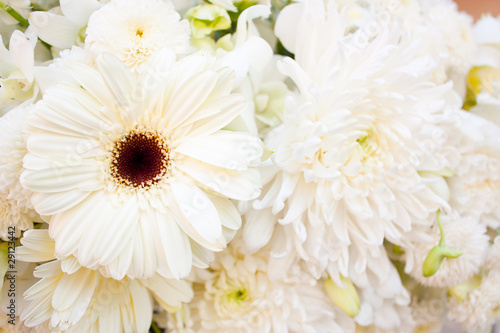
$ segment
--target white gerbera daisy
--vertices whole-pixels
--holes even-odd
[[[456,258],[448,258],[444,259],[436,273],[428,278],[423,275],[423,270],[424,262],[431,249],[440,243],[441,234],[439,228],[435,225],[430,233],[433,238],[430,242],[420,243],[416,244],[412,254],[414,257],[414,264],[413,268],[409,273],[413,278],[424,285],[436,287],[451,287],[462,283],[478,272],[485,258],[486,251],[489,245],[489,238],[486,234],[486,230],[485,226],[478,223],[478,219],[474,217],[461,217],[457,214],[442,217],[442,227],[444,232],[445,242],[445,247],[462,252],[460,256]]]
[[[152,60],[151,69],[136,80],[130,70],[114,56],[105,54],[97,59],[98,71],[77,62],[67,67],[79,85],[59,85],[47,91],[43,100],[36,105],[33,116],[29,119],[30,131],[27,141],[28,152],[24,161],[26,170],[21,177],[22,185],[37,192],[32,199],[35,209],[42,215],[52,215],[49,231],[56,244],[56,256],[61,257],[75,255],[83,266],[94,268],[105,265],[111,276],[120,280],[125,274],[137,278],[153,277],[157,271],[162,276],[180,278],[188,275],[192,264],[205,268],[212,257],[211,251],[221,251],[241,224],[240,213],[229,199],[248,200],[259,196],[260,174],[253,166],[261,162],[262,144],[259,139],[244,133],[223,130],[246,106],[240,95],[230,93],[232,86],[232,72],[226,68],[219,68],[213,58],[199,54],[186,57],[176,63],[174,53],[165,49]]]
[[[198,270],[196,282],[192,288],[201,288],[195,295],[193,302],[189,305],[192,317],[191,321],[198,319],[193,324],[194,332],[257,332],[261,333],[272,332],[341,332],[353,330],[353,321],[340,311],[336,311],[329,301],[320,283],[316,284],[315,280],[298,276],[288,281],[273,281],[267,273],[266,254],[243,255],[234,249],[229,249],[220,254],[209,270],[204,271]]]
[[[23,166],[23,158],[27,152],[25,139],[22,132],[29,111],[27,108],[19,107],[12,110],[4,116],[0,118],[0,237],[5,240],[9,237],[9,227],[15,227],[15,235],[19,236],[21,231],[30,228],[36,216],[36,214],[30,201],[33,192],[23,188],[19,182],[19,178],[24,169]]]
[[[368,261],[381,256],[381,248],[384,238],[396,244],[401,244],[404,233],[410,231],[416,225],[429,225],[429,217],[441,206],[447,206],[446,201],[430,189],[418,172],[426,170],[439,170],[447,166],[447,160],[440,154],[444,130],[437,126],[438,116],[443,110],[449,86],[435,86],[428,83],[433,63],[431,59],[416,57],[419,43],[411,43],[396,27],[381,29],[379,34],[360,48],[357,33],[344,37],[346,25],[344,11],[341,16],[336,12],[333,2],[309,1],[288,6],[281,12],[276,29],[279,38],[295,52],[295,62],[288,58],[281,64],[281,70],[293,79],[299,89],[300,97],[287,100],[283,123],[268,134],[265,143],[273,152],[272,161],[274,165],[264,172],[265,184],[261,198],[253,204],[254,211],[249,212],[243,238],[252,252],[265,244],[271,237],[276,222],[284,226],[287,240],[283,243],[281,255],[293,254],[304,260],[317,276],[327,269],[333,280],[339,274],[350,278],[364,274]],[[297,36],[283,29],[283,24],[293,22],[298,28]]]
[[[111,52],[120,58],[129,68],[140,71],[141,65],[146,61],[157,51],[163,48],[168,47],[177,54],[187,53],[189,49],[189,37],[190,33],[189,24],[186,20],[180,21],[180,15],[176,12],[172,3],[168,0],[150,0],[146,1],[124,0],[113,0],[91,16],[88,25],[86,43],[90,50],[98,54],[102,52]]]
[[[33,230],[26,232],[21,242],[24,246],[18,249],[18,257],[24,261],[36,262],[53,260],[37,267],[34,272],[34,276],[42,279],[25,292],[24,296],[30,303],[20,316],[25,326],[32,327],[42,324],[48,320],[49,327],[53,330],[63,330],[69,332],[97,331],[104,332],[143,332],[147,331],[151,323],[153,309],[153,298],[162,306],[175,307],[192,299],[192,291],[188,283],[184,281],[168,280],[158,275],[149,280],[145,280],[125,278],[121,280],[117,280],[106,278],[98,271],[88,269],[79,265],[74,257],[68,257],[61,260],[55,260],[54,251],[55,246],[54,241],[50,238],[47,230]]]

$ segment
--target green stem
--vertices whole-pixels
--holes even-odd
[[[0,2],[0,7],[5,11],[12,17],[18,21],[23,27],[27,27],[29,26],[29,22],[24,18],[15,10],[9,5],[3,2]]]
[[[437,218],[438,225],[440,230],[440,235],[441,233],[440,239],[439,246],[444,247],[445,245],[445,237],[444,232],[440,218],[440,213],[441,215],[440,209],[439,209],[436,214]]]
[[[162,333],[162,330],[160,329],[155,321],[152,321],[151,326],[151,330],[155,333]]]

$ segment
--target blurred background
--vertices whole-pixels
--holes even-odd
[[[476,20],[484,13],[490,12],[492,15],[496,16],[500,15],[500,0],[454,0],[458,5],[460,10],[465,11],[472,15]]]

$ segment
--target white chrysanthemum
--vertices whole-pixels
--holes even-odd
[[[491,330],[492,325],[500,320],[500,288],[497,287],[500,285],[500,237],[497,236],[488,250],[485,262],[482,268],[482,277],[478,277],[480,284],[468,292],[463,300],[456,298],[450,298],[448,304],[448,318],[458,323],[468,330],[476,330],[480,329],[487,330]]]
[[[242,255],[231,248],[222,253],[217,255],[217,259],[212,265],[210,269],[205,271],[197,270],[198,278],[193,288],[201,288],[190,305],[191,313],[195,312],[199,321],[194,323],[193,327],[195,332],[222,332],[227,333],[239,331],[264,333],[269,332],[340,332],[352,330],[352,320],[339,311],[335,312],[328,300],[324,291],[315,280],[303,279],[298,276],[288,282],[271,280],[267,272],[266,258],[269,254]]]
[[[422,21],[421,25],[427,27],[425,39],[427,53],[437,55],[443,58],[440,66],[434,75],[436,79],[441,75],[441,82],[445,82],[453,78],[455,84],[461,86],[457,89],[462,93],[465,93],[465,78],[473,62],[476,50],[476,46],[472,32],[473,17],[463,12],[459,12],[457,4],[451,0],[441,0],[439,1],[422,1],[421,16],[422,14]],[[415,27],[413,27],[416,35],[424,29]]]
[[[21,242],[24,246],[19,248],[17,255],[21,260],[31,262],[50,261],[35,268],[34,276],[42,279],[24,293],[24,298],[31,302],[20,315],[25,326],[34,327],[48,321],[49,327],[53,330],[63,330],[69,332],[99,331],[104,332],[146,332],[151,324],[154,298],[162,307],[173,307],[180,306],[182,302],[189,302],[192,297],[192,291],[188,283],[184,281],[168,280],[158,275],[148,280],[132,279],[126,277],[120,280],[105,278],[100,271],[88,269],[79,265],[74,257],[69,257],[59,260],[55,260],[54,251],[55,246],[54,241],[50,238],[47,230],[33,230],[26,232]]]
[[[345,24],[345,12],[339,16],[330,1],[324,6],[321,0],[289,5],[280,13],[276,30],[278,36],[295,55],[296,62],[286,58],[280,69],[292,78],[301,93],[300,98],[288,99],[282,124],[268,134],[265,143],[274,152],[272,159],[274,165],[264,171],[265,186],[261,198],[253,204],[254,210],[248,213],[244,236],[249,249],[253,251],[264,245],[270,238],[274,229],[273,220],[284,226],[286,241],[278,240],[282,245],[279,253],[297,255],[315,268],[316,276],[326,268],[333,278],[339,274],[350,278],[354,275],[364,273],[368,261],[379,256],[384,238],[401,245],[403,233],[411,230],[416,225],[429,225],[429,216],[447,203],[427,186],[427,181],[417,172],[427,170],[439,170],[447,166],[447,160],[438,153],[443,143],[443,130],[434,124],[445,103],[448,86],[435,87],[427,82],[432,70],[432,59],[415,57],[418,45],[407,40],[396,27],[384,29],[371,41],[359,46],[357,33],[344,37]],[[292,21],[297,29],[297,36],[287,29]]]
[[[500,272],[497,270],[490,273],[483,277],[480,286],[471,291],[463,301],[451,298],[448,304],[448,318],[453,321],[460,324],[467,330],[491,330],[491,326],[500,319]]]
[[[34,210],[22,205],[16,200],[9,199],[9,194],[6,192],[0,192],[0,238],[6,241],[12,236],[19,237],[22,230],[26,230],[32,227],[33,223],[37,216],[36,212]]]
[[[374,274],[368,274],[364,281],[354,281],[359,291],[360,301],[360,307],[359,314],[354,319],[357,324],[357,330],[364,332],[389,332],[393,331],[406,332],[411,332],[414,326],[414,322],[410,318],[410,295],[407,290],[403,287],[398,273],[395,267],[391,265],[388,273],[384,273],[385,268],[381,267],[381,271]]]
[[[56,256],[61,257],[75,255],[83,266],[93,268],[106,265],[111,276],[120,279],[126,274],[131,277],[142,278],[154,276],[157,271],[161,276],[177,278],[187,276],[192,266],[207,267],[213,252],[222,250],[241,224],[240,213],[229,199],[248,200],[259,196],[260,174],[253,166],[261,162],[262,142],[246,133],[221,130],[247,106],[240,95],[230,93],[232,86],[232,72],[227,68],[219,68],[214,58],[199,54],[186,57],[176,63],[174,53],[165,49],[152,60],[150,70],[136,80],[130,70],[114,56],[107,54],[97,59],[98,71],[77,63],[67,67],[79,85],[59,85],[47,91],[43,100],[35,106],[33,117],[29,118],[30,133],[27,142],[28,152],[24,161],[25,171],[20,178],[23,186],[37,192],[33,198],[34,208],[42,215],[52,215],[49,230],[56,243]]]
[[[461,141],[458,146],[462,161],[453,169],[455,176],[447,179],[450,189],[452,207],[464,215],[477,216],[483,224],[496,228],[500,226],[500,175],[500,128],[487,120],[468,112],[461,111],[456,125],[457,133],[463,133]]]
[[[444,321],[445,316],[446,304],[444,300],[436,298],[429,297],[417,302],[412,302],[411,309],[411,315],[412,319],[415,323],[415,327],[414,332],[423,333],[441,333]]]
[[[186,20],[180,21],[180,17],[169,0],[154,0],[146,1],[124,0],[114,0],[92,15],[88,23],[86,43],[90,50],[98,54],[102,52],[111,52],[117,56],[130,68],[137,71],[141,71],[141,65],[153,56],[155,52],[163,48],[168,47],[177,54],[185,54],[189,49],[189,37],[190,33],[189,24]]]
[[[442,83],[452,80],[454,81],[454,89],[463,94],[465,93],[465,77],[472,63],[476,48],[472,34],[472,17],[463,12],[459,12],[456,3],[451,0],[436,0],[432,1],[412,0],[342,0],[335,3],[339,9],[349,6],[349,24],[363,31],[364,39],[359,40],[360,44],[374,36],[379,29],[394,22],[400,22],[403,29],[409,33],[413,38],[421,41],[420,55],[434,57],[439,63],[432,76],[433,82]]]
[[[485,255],[489,245],[489,238],[486,234],[486,229],[484,225],[479,224],[478,219],[474,217],[461,217],[457,214],[442,217],[442,225],[445,237],[445,247],[463,252],[458,258],[445,258],[438,270],[434,275],[426,278],[423,274],[423,267],[425,259],[433,247],[437,246],[440,240],[441,234],[436,224],[430,232],[432,236],[432,241],[421,243],[417,243],[412,254],[414,257],[414,264],[413,268],[409,273],[413,278],[424,285],[436,287],[451,287],[462,283],[478,272],[485,259]]]
[[[15,227],[15,235],[19,236],[21,231],[30,228],[34,219],[36,218],[36,214],[30,201],[31,200],[32,192],[23,188],[19,182],[19,178],[24,169],[23,166],[23,158],[27,152],[25,139],[22,132],[29,110],[28,108],[19,107],[12,110],[4,116],[0,118],[0,238],[6,240],[9,236],[8,232],[10,227]]]

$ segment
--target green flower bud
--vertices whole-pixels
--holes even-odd
[[[201,4],[190,9],[186,14],[186,18],[190,21],[193,38],[202,38],[210,34],[215,31],[229,29],[231,26],[231,20],[226,10],[218,6],[210,4]]]
[[[346,286],[344,289],[336,285],[331,278],[327,279],[324,284],[325,289],[328,295],[335,305],[337,306],[349,316],[354,317],[359,313],[360,307],[360,303],[358,295],[355,287],[350,280],[340,275],[341,280]]]
[[[439,269],[442,263],[445,258],[457,258],[463,254],[461,251],[445,247],[445,237],[444,232],[440,218],[440,210],[438,210],[437,215],[437,220],[441,235],[440,241],[438,245],[432,248],[426,257],[423,264],[423,276],[428,277],[433,276]]]

